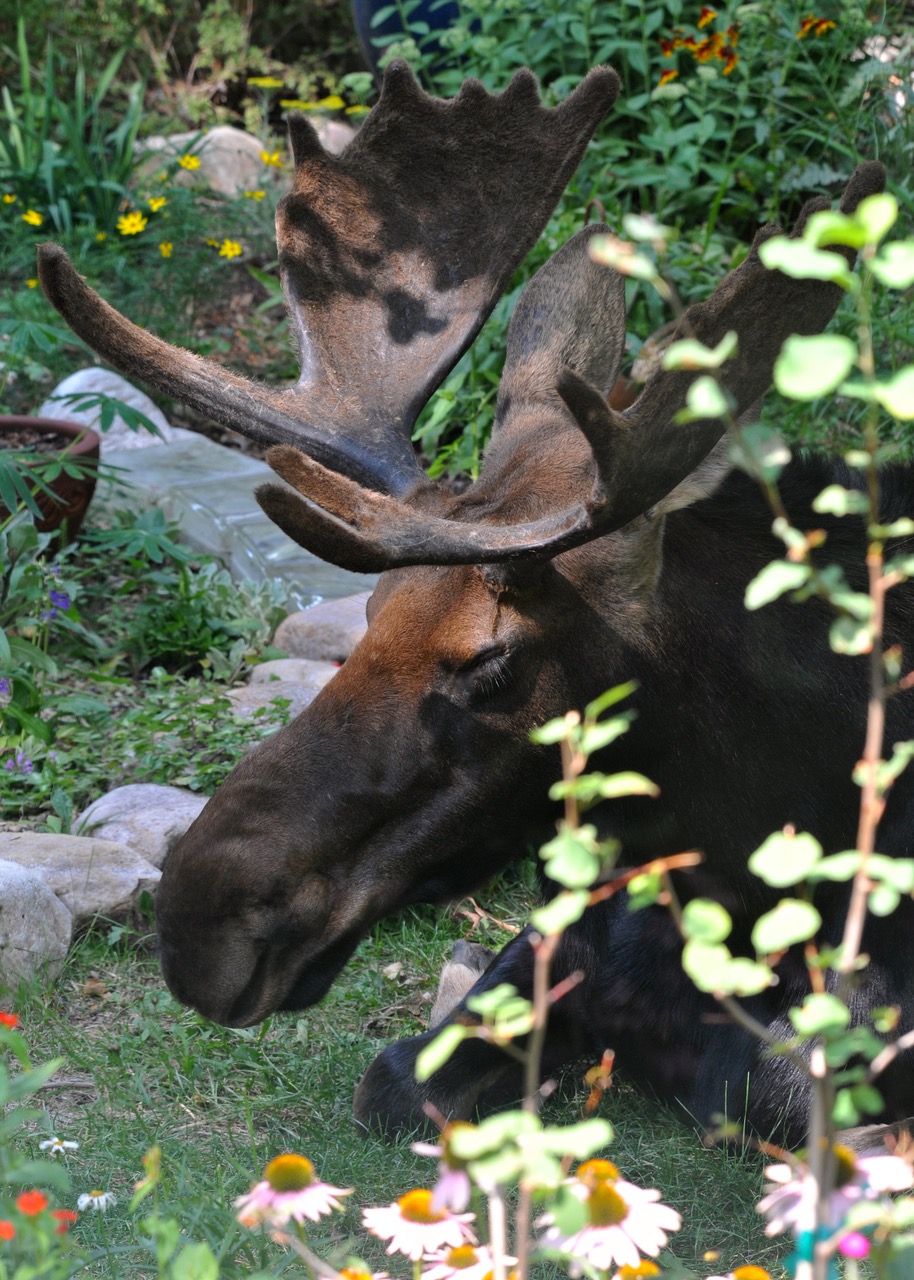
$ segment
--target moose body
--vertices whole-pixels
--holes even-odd
[[[559,774],[558,749],[532,744],[530,730],[626,679],[638,681],[633,729],[594,760],[595,767],[639,769],[660,787],[659,798],[629,797],[593,811],[602,832],[619,838],[628,865],[698,847],[706,860],[677,885],[682,896],[715,896],[734,916],[733,947],[749,951],[750,925],[772,900],[745,866],[750,852],[785,823],[814,833],[830,853],[853,844],[857,793],[849,778],[862,746],[867,684],[865,659],[832,655],[822,607],[783,600],[750,615],[741,606],[746,582],[778,553],[768,510],[751,481],[729,468],[719,419],[675,424],[693,374],[658,372],[624,414],[606,405],[625,343],[624,280],[591,260],[589,227],[556,253],[525,288],[513,316],[492,441],[479,480],[461,496],[427,480],[408,442],[419,409],[471,340],[545,220],[619,86],[613,71],[598,68],[559,108],[544,110],[528,72],[496,96],[470,81],[453,102],[428,99],[401,63],[391,65],[379,104],[342,158],[326,157],[305,121],[291,120],[296,186],[276,212],[281,269],[303,367],[299,386],[282,392],[253,385],[134,327],[85,286],[60,250],[45,246],[39,260],[43,288],[77,331],[111,362],[269,445],[269,463],[291,487],[260,490],[263,508],[297,541],[343,567],[381,571],[364,640],[306,712],[243,759],[167,859],[156,903],[163,973],[174,994],[212,1019],[238,1027],[319,1001],[374,922],[410,903],[458,898],[553,833],[556,813],[546,793]],[[798,1140],[809,1098],[797,1069],[765,1054],[687,981],[672,920],[659,907],[632,914],[615,898],[590,909],[562,938],[553,974],[584,973],[553,1010],[543,1069],[611,1047],[631,1074],[705,1123],[719,1111]],[[680,329],[711,345],[733,330],[739,348],[721,376],[741,420],[754,414],[785,336],[820,331],[840,299],[835,285],[764,271],[755,248],[707,301],[689,309]],[[355,1107],[363,1121],[387,1129],[416,1126],[428,1101],[450,1117],[517,1090],[516,1070],[496,1047],[471,1039],[421,1088],[412,1075],[424,1036],[389,1047],[363,1077]],[[914,1023],[912,902],[870,926],[864,941],[873,961],[855,998],[855,1017],[876,1005],[899,1004],[902,1031]],[[808,987],[805,965],[791,951],[779,965],[780,984],[747,1003],[776,1036]],[[802,525],[813,496],[837,477],[832,463],[794,462],[784,474],[785,501]],[[859,583],[866,547],[853,521],[815,518],[829,535],[822,554]],[[892,791],[879,842],[887,854],[909,853],[914,819],[907,776]],[[522,934],[494,960],[476,990],[507,980],[529,992],[532,948]],[[914,1110],[909,1059],[898,1059],[884,1079],[887,1118]],[[885,476],[884,516],[912,514],[912,476],[900,469]],[[890,594],[886,641],[909,649],[911,595]],[[914,737],[914,692],[891,700],[887,741]],[[822,892],[823,938],[837,942],[847,902],[842,885]],[[862,165],[840,206],[848,211],[884,181],[880,165]]]

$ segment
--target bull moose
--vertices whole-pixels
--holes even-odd
[[[620,85],[611,68],[595,68],[560,106],[543,108],[534,76],[521,70],[500,95],[471,80],[448,102],[427,96],[401,61],[387,70],[379,102],[342,156],[326,155],[304,116],[289,119],[295,185],[276,210],[280,269],[303,372],[293,388],[259,386],[135,327],[85,286],[60,248],[43,246],[39,271],[46,294],[76,331],[112,364],[260,442],[285,485],[262,486],[258,501],[289,537],[341,567],[382,573],[369,603],[367,636],[307,710],[243,759],[168,857],[156,902],[162,967],[175,996],[219,1023],[247,1027],[276,1010],[301,1010],[321,1000],[373,923],[408,904],[458,898],[553,833],[556,813],[546,794],[560,770],[557,749],[531,743],[530,729],[629,678],[638,682],[633,730],[594,762],[640,770],[659,785],[659,798],[628,797],[593,811],[602,833],[620,838],[629,865],[697,846],[706,859],[678,888],[722,900],[735,919],[734,946],[748,952],[751,922],[771,904],[770,892],[747,872],[747,856],[773,831],[791,822],[834,852],[853,843],[857,793],[849,779],[863,740],[867,661],[830,652],[823,606],[780,601],[752,614],[742,608],[744,585],[777,553],[770,514],[750,479],[729,467],[719,419],[674,423],[694,373],[657,371],[628,410],[608,407],[625,340],[624,279],[590,259],[588,226],[553,255],[526,287],[513,314],[492,439],[479,480],[460,495],[426,477],[410,440],[421,407],[474,338],[521,259],[537,238]],[[554,1009],[543,1070],[611,1045],[629,1076],[703,1120],[724,1111],[794,1140],[803,1133],[808,1091],[794,1065],[768,1056],[688,982],[674,925],[659,906],[632,913],[616,898],[591,909],[562,939],[553,976],[585,975]],[[680,329],[712,345],[734,330],[739,348],[721,376],[739,416],[752,419],[786,336],[820,332],[840,301],[836,285],[765,270],[757,253],[770,225],[709,299],[688,309]],[[356,1115],[386,1130],[415,1126],[427,1101],[452,1117],[516,1088],[515,1068],[496,1047],[471,1039],[423,1086],[412,1067],[428,1035],[391,1044],[368,1069],[357,1094]],[[858,1019],[875,1005],[900,1005],[902,1031],[914,1025],[914,904],[907,899],[893,916],[870,923],[864,941],[872,960],[854,1000]],[[780,966],[780,984],[747,1002],[753,1015],[778,1035],[809,983],[802,957],[789,952]],[[861,484],[841,463],[795,460],[783,474],[783,500],[799,520],[826,483]],[[829,557],[859,583],[865,551],[863,522],[822,517]],[[529,992],[532,950],[525,932],[507,946],[478,981],[477,992],[506,980]],[[911,777],[892,791],[879,843],[891,855],[912,849]],[[885,1119],[914,1110],[910,1054],[884,1075]],[[885,519],[913,512],[911,473],[898,467],[884,477]],[[910,648],[912,596],[896,590],[888,602],[886,642]],[[914,737],[914,693],[899,694],[888,707],[888,741]],[[884,183],[880,164],[858,167],[840,202],[846,212]],[[820,895],[824,938],[837,942],[846,906],[846,885]],[[792,235],[827,201],[808,202]]]

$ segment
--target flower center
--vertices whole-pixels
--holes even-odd
[[[589,1221],[592,1226],[601,1227],[615,1225],[623,1221],[628,1216],[628,1206],[622,1196],[606,1181],[601,1181],[592,1187],[587,1202]]]
[[[648,1260],[642,1259],[636,1267],[626,1263],[619,1269],[618,1280],[641,1280],[645,1277],[651,1277],[661,1274],[659,1266]]]
[[[755,1265],[750,1264],[735,1269],[732,1274],[735,1280],[771,1280],[769,1272],[763,1268]]]
[[[340,1270],[339,1275],[346,1280],[371,1280],[371,1273],[357,1266],[349,1266]]]
[[[469,1245],[463,1245],[451,1249],[448,1254],[446,1260],[448,1265],[456,1269],[462,1269],[476,1265],[479,1260],[475,1249]]]
[[[602,1182],[616,1180],[619,1176],[619,1171],[613,1163],[605,1159],[592,1159],[581,1164],[576,1171],[576,1178],[589,1187],[593,1187]]]
[[[853,1182],[858,1172],[856,1161],[853,1152],[845,1146],[836,1143],[832,1148],[835,1162],[835,1185],[838,1190]],[[754,1280],[753,1276],[748,1280]]]
[[[396,1202],[404,1219],[408,1221],[427,1225],[440,1222],[445,1220],[446,1214],[432,1209],[432,1192],[426,1189],[416,1189],[406,1193]]]
[[[273,1158],[264,1170],[264,1178],[273,1190],[279,1192],[301,1191],[315,1182],[314,1167],[309,1160],[297,1154],[286,1153]]]

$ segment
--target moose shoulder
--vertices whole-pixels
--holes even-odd
[[[292,118],[295,187],[276,212],[281,271],[303,370],[298,386],[282,391],[250,383],[134,327],[84,285],[61,250],[45,245],[39,258],[43,288],[74,328],[106,359],[263,443],[286,487],[265,486],[259,500],[289,536],[340,566],[381,572],[364,641],[311,707],[242,761],[168,858],[156,903],[163,971],[174,994],[212,1019],[238,1027],[321,999],[373,922],[411,902],[448,900],[473,888],[555,828],[547,791],[560,769],[556,750],[531,744],[530,729],[632,677],[638,682],[634,729],[595,763],[638,769],[660,785],[660,799],[626,798],[594,812],[602,831],[619,837],[630,864],[698,846],[706,859],[678,888],[721,900],[735,919],[734,944],[749,951],[750,925],[771,900],[745,867],[751,851],[786,822],[815,833],[829,852],[852,843],[857,795],[849,779],[863,740],[866,661],[830,653],[822,609],[781,601],[751,615],[740,604],[747,581],[777,554],[769,513],[749,480],[729,472],[718,419],[675,425],[693,374],[657,372],[625,413],[607,406],[625,340],[624,281],[590,260],[588,227],[551,258],[524,290],[513,317],[493,436],[479,481],[459,497],[426,479],[409,442],[421,406],[467,347],[542,227],[619,86],[613,71],[598,68],[556,109],[541,107],[534,79],[522,71],[499,96],[470,80],[452,102],[429,99],[398,62],[387,71],[380,102],[343,156],[327,157],[304,119]],[[704,1121],[719,1111],[798,1140],[808,1103],[804,1081],[785,1060],[768,1060],[740,1028],[722,1022],[682,972],[676,931],[660,908],[631,914],[613,900],[592,909],[563,937],[554,972],[586,975],[554,1010],[544,1068],[612,1046],[629,1073]],[[785,337],[821,331],[840,300],[837,286],[764,270],[756,248],[706,300],[688,310],[680,329],[711,345],[733,330],[739,346],[722,379],[741,417],[754,413]],[[471,1040],[423,1087],[413,1081],[421,1037],[390,1046],[369,1069],[356,1096],[357,1115],[381,1128],[413,1127],[428,1100],[444,1115],[461,1115],[518,1087],[511,1065],[495,1048]],[[914,1025],[914,921],[908,900],[894,916],[870,924],[864,944],[873,959],[855,999],[855,1017],[878,1005],[900,1005],[902,1031]],[[778,1036],[808,985],[802,957],[787,953],[777,986],[748,1002],[752,1013]],[[816,494],[830,482],[859,483],[837,463],[794,462],[783,475],[784,500],[801,525]],[[911,780],[904,775],[892,793],[880,838],[887,854],[912,848]],[[866,548],[853,520],[816,519],[828,531],[827,554],[859,582]],[[532,952],[523,934],[494,960],[475,990],[506,981],[529,990]],[[885,1074],[886,1119],[910,1114],[914,1098],[909,1056]],[[885,475],[884,518],[912,513],[913,478],[901,468]],[[911,594],[890,594],[885,639],[909,652]],[[840,205],[847,212],[884,182],[880,165],[865,164],[853,175]],[[887,741],[914,737],[914,693],[891,700]],[[822,896],[823,937],[837,941],[847,903],[844,886]],[[825,201],[809,202],[793,235]]]

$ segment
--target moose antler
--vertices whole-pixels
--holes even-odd
[[[327,467],[383,493],[406,495],[425,483],[409,439],[422,406],[476,336],[513,271],[541,232],[595,129],[619,91],[619,80],[610,68],[594,69],[568,98],[553,110],[540,106],[536,80],[529,71],[519,71],[503,94],[491,95],[472,79],[451,102],[433,99],[420,89],[405,62],[397,61],[387,69],[379,102],[352,143],[339,158],[327,155],[304,116],[291,116],[289,129],[295,165],[294,189],[277,208],[277,238],[283,283],[303,370],[297,388],[282,391],[255,384],[140,330],[101,300],[77,275],[65,253],[51,244],[39,249],[39,276],[47,297],[88,344],[128,376],[136,376],[263,444],[295,444]]]

